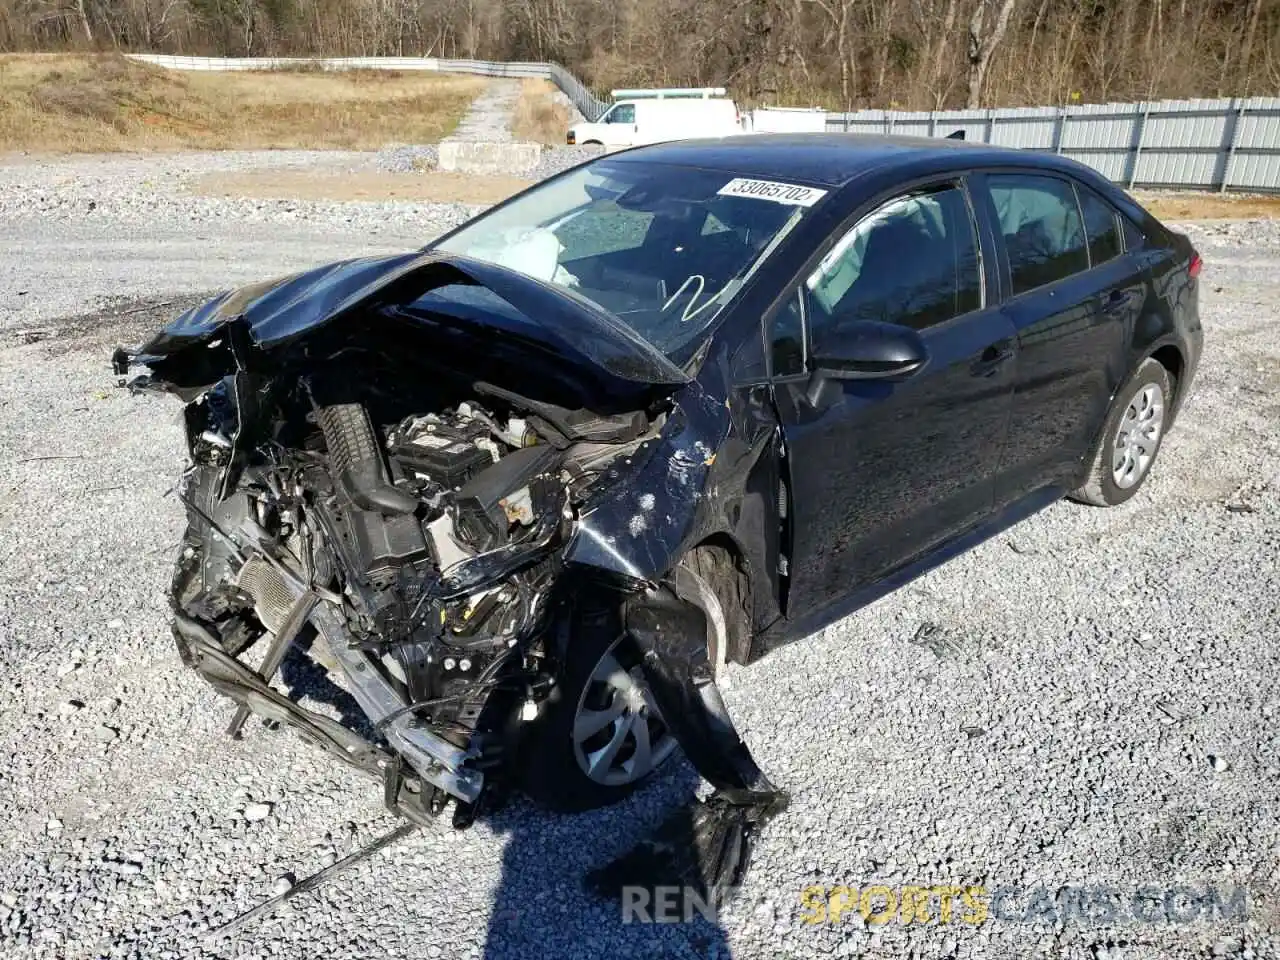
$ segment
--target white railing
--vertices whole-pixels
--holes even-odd
[[[588,120],[595,120],[609,107],[608,103],[596,97],[588,87],[558,64],[534,62],[499,62],[421,57],[357,57],[323,58],[280,57],[258,58],[227,58],[142,54],[128,54],[132,59],[160,67],[178,70],[219,72],[303,68],[330,70],[374,69],[404,71],[430,71],[469,74],[499,77],[547,79],[554,83]]]

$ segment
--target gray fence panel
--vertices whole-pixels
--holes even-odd
[[[943,136],[963,129],[967,140],[1025,149],[1052,151],[1086,164],[1125,186],[1280,192],[1280,98],[1251,98],[1078,105],[1062,108],[1022,108],[981,111],[962,110],[919,113],[870,110],[847,114],[828,114],[828,130],[855,133],[886,133]]]

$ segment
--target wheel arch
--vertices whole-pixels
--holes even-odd
[[[1173,333],[1166,334],[1134,351],[1134,358],[1129,374],[1136,372],[1146,360],[1152,359],[1161,364],[1169,376],[1171,383],[1170,413],[1170,426],[1175,421],[1185,398],[1185,392],[1190,378],[1186,377],[1188,360],[1184,346]],[[1122,383],[1117,392],[1124,387]]]
[[[1184,382],[1181,375],[1185,367],[1185,358],[1176,341],[1165,338],[1142,350],[1134,350],[1132,361],[1126,374],[1109,397],[1106,409],[1099,421],[1091,443],[1079,464],[1077,477],[1074,482],[1083,483],[1100,446],[1106,441],[1106,424],[1111,411],[1117,399],[1146,361],[1153,358],[1169,373],[1173,390],[1173,410],[1175,416],[1182,399],[1181,389]]]
[[[1162,345],[1150,352],[1149,357],[1156,360],[1164,366],[1172,381],[1175,400],[1175,405],[1180,405],[1184,381],[1183,374],[1186,364],[1186,360],[1181,350],[1176,343],[1169,342]]]
[[[705,537],[683,556],[680,563],[699,576],[713,592],[720,603],[725,620],[728,641],[724,659],[741,664],[747,663],[751,657],[754,620],[752,601],[752,581],[749,562],[745,552],[735,539],[727,533],[719,532]]]

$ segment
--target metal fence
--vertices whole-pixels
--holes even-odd
[[[942,136],[964,129],[967,140],[1018,148],[1051,151],[1082,162],[1125,187],[1159,187],[1280,193],[1280,98],[1247,98],[1080,105],[1064,107],[912,112],[869,110],[845,114],[827,113],[827,130],[854,133]],[[596,120],[610,105],[559,64],[401,57],[307,58],[218,58],[133,54],[136,60],[171,69],[221,71],[291,68],[424,70],[500,77],[548,79],[555,84],[588,120]]]
[[[558,64],[535,62],[499,62],[421,57],[273,58],[227,58],[140,54],[128,54],[131,59],[157,66],[176,70],[224,72],[300,68],[315,68],[330,70],[376,69],[406,71],[428,71],[469,74],[497,77],[546,79],[555,84],[569,99],[587,120],[596,120],[611,104],[596,97],[588,87]]]
[[[869,111],[827,115],[828,131],[941,137],[963,129],[966,140],[1058,153],[1089,165],[1108,178],[1127,187],[1182,188],[1268,192],[1280,192],[1280,98],[1239,98],[1235,99],[1170,101],[1085,105],[1056,108],[1029,108],[925,112]]]

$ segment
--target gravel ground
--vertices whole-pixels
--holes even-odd
[[[469,142],[508,142],[512,141],[511,124],[512,116],[521,91],[521,81],[509,79],[490,80],[485,92],[475,100],[452,134],[446,139]]]
[[[373,163],[378,170],[391,173],[407,173],[434,169],[438,164],[438,147],[434,144],[422,145],[394,145],[385,147],[377,153]]]
[[[1280,861],[1277,623],[1280,619],[1280,344],[1273,317],[1280,303],[1280,225],[1236,222],[1193,230],[1205,260],[1202,309],[1208,347],[1194,391],[1144,493],[1114,511],[1062,503],[850,618],[749,668],[731,668],[729,706],[766,771],[792,791],[792,807],[764,832],[741,907],[720,921],[637,926],[579,889],[583,873],[629,846],[694,788],[683,764],[620,807],[573,817],[550,817],[520,802],[462,834],[443,826],[416,834],[228,942],[205,944],[200,934],[392,827],[377,789],[293,737],[251,723],[242,744],[222,736],[231,708],[181,665],[169,640],[164,595],[181,512],[169,490],[183,462],[177,403],[115,390],[106,360],[114,343],[134,341],[200,295],[225,285],[345,255],[416,246],[466,212],[411,204],[282,204],[183,198],[181,177],[231,164],[370,163],[370,157],[276,154],[10,162],[0,176],[0,718],[0,957],[763,957],[770,956],[1166,958],[1280,956]],[[1019,887],[1015,909],[981,923],[865,925],[855,911],[832,923],[806,924],[799,893],[808,884]],[[1033,892],[1108,885],[1123,891],[1209,883],[1248,890],[1247,918],[1127,924],[1030,908]]]
[[[586,161],[591,158],[602,155],[605,151],[603,147],[591,146],[564,146],[544,148],[539,161],[529,175],[531,179],[540,180],[554,175]]]
[[[470,205],[385,202],[332,202],[204,197],[185,193],[188,183],[207,173],[289,167],[325,172],[378,169],[381,153],[274,151],[268,152],[185,153],[57,159],[25,158],[0,165],[0,320],[0,330],[83,311],[97,297],[142,296],[162,292],[220,289],[350,256],[398,252],[420,246],[479,210]]]
[[[520,82],[516,80],[492,80],[484,94],[475,100],[453,134],[445,139],[469,142],[508,142],[512,140],[511,127],[512,115],[520,93]],[[373,161],[376,168],[387,172],[398,173],[433,169],[438,161],[438,151],[435,145],[395,145],[378,152]],[[547,178],[604,152],[603,147],[559,146],[542,148],[540,159],[531,169],[515,173],[535,181]],[[581,120],[581,115],[564,94],[557,91],[556,98],[570,108],[571,114],[570,125]]]
[[[499,79],[490,81],[484,93],[473,102],[453,133],[445,140],[472,142],[508,142],[512,140],[511,127],[512,116],[520,91],[520,81]],[[434,169],[438,162],[438,147],[434,144],[417,145],[392,145],[379,150],[373,162],[377,169],[393,173],[403,173]]]

